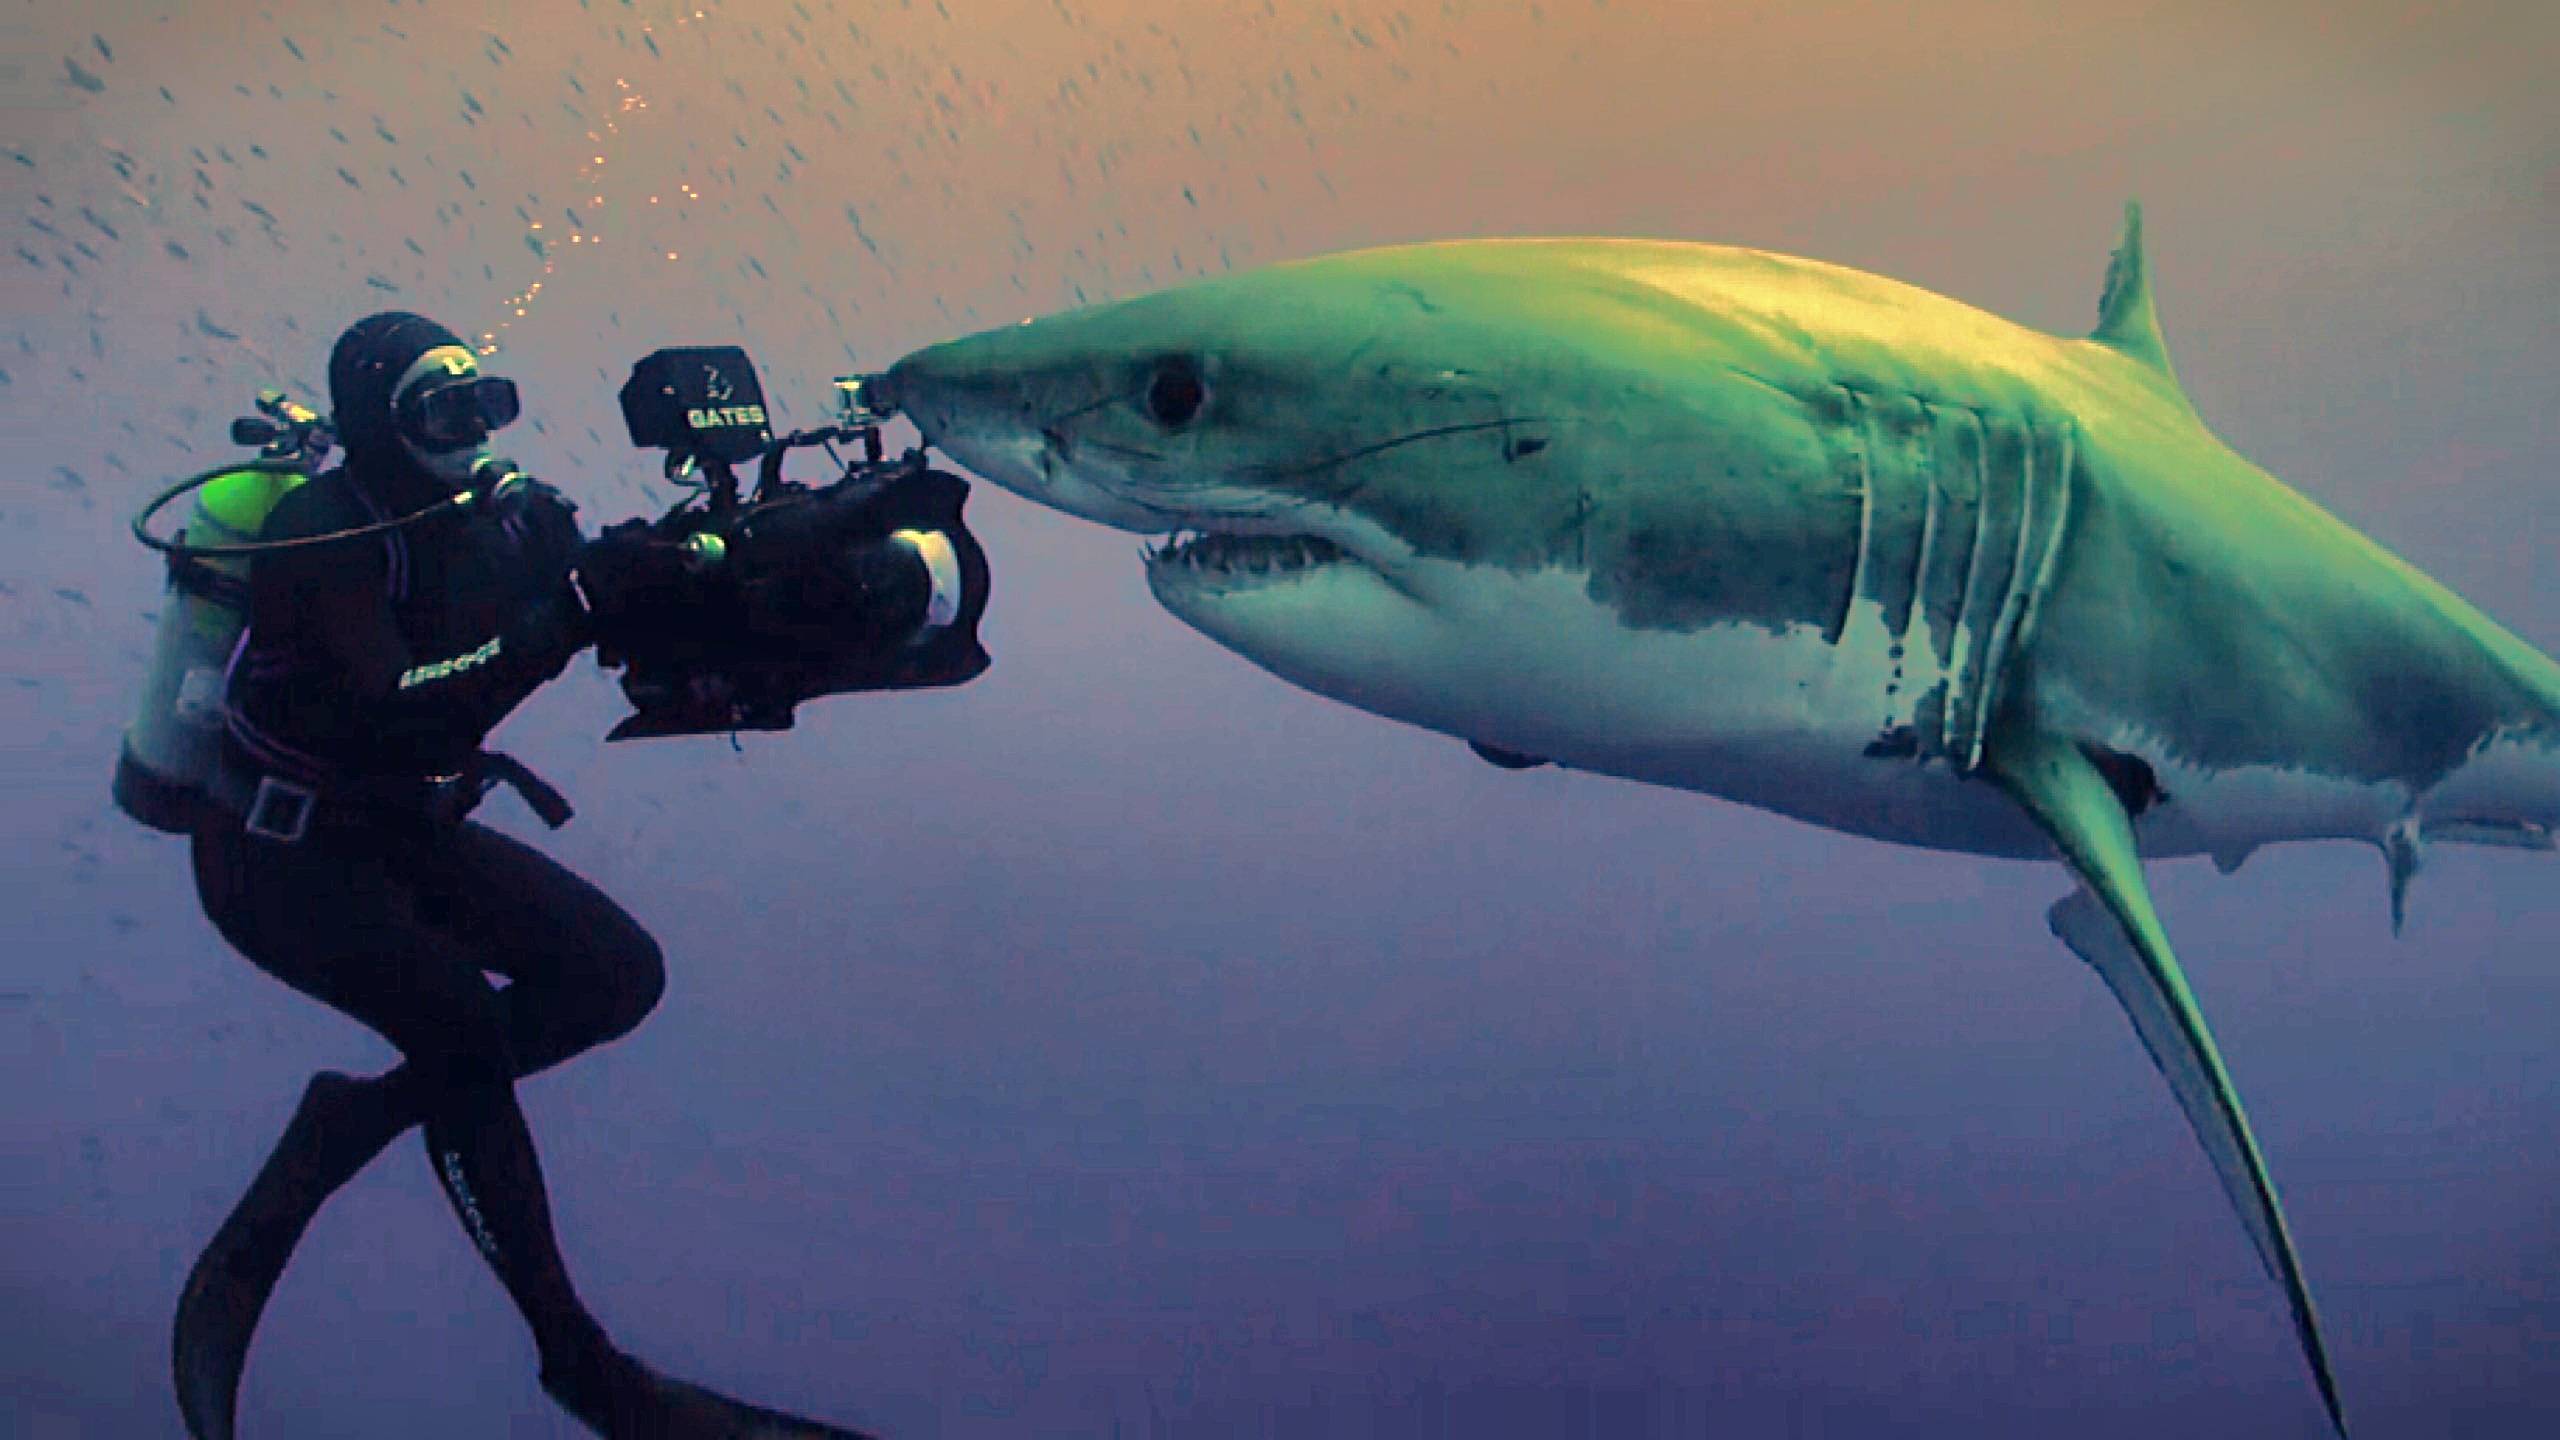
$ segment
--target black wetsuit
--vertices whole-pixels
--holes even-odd
[[[412,776],[452,772],[478,750],[492,728],[587,644],[582,607],[568,578],[582,544],[572,504],[547,487],[527,481],[512,502],[495,509],[454,509],[373,537],[262,554],[252,566],[250,617],[226,687],[232,738],[269,770]],[[431,480],[388,465],[374,470],[337,469],[287,493],[271,512],[260,538],[274,540],[344,532],[424,508],[444,497]]]
[[[541,1354],[543,1388],[588,1426],[609,1437],[858,1440],[856,1433],[753,1406],[658,1373],[615,1348],[580,1300],[559,1257],[536,1153],[513,1092],[514,1081],[631,1031],[657,1003],[665,980],[659,947],[615,902],[556,862],[466,818],[491,778],[509,780],[550,824],[567,819],[567,804],[529,773],[481,752],[490,730],[599,636],[628,648],[648,638],[627,628],[662,582],[644,548],[584,542],[566,500],[529,481],[519,494],[441,510],[371,536],[261,552],[251,562],[249,622],[225,680],[226,752],[192,842],[203,908],[225,938],[266,973],[376,1030],[401,1051],[403,1064],[373,1080],[317,1075],[257,1177],[197,1258],[177,1307],[171,1360],[183,1421],[196,1440],[232,1440],[238,1390],[255,1324],[303,1231],[324,1202],[405,1128],[422,1123],[432,1170],[464,1226],[525,1317]],[[514,401],[480,389],[472,350],[440,324],[406,312],[383,312],[349,327],[329,359],[333,422],[348,465],[294,489],[268,515],[262,540],[328,535],[434,509],[452,493],[436,472],[462,470]],[[581,565],[600,588],[592,615],[578,579]],[[443,387],[465,393],[467,405],[426,403]]]
[[[211,816],[194,834],[194,869],[203,906],[224,937],[267,974],[377,1030],[406,1060],[389,1075],[329,1091],[331,1143],[277,1159],[301,1167],[288,1188],[336,1188],[406,1125],[423,1120],[430,1162],[456,1213],[523,1313],[550,1374],[597,1351],[602,1337],[570,1284],[554,1241],[539,1165],[512,1087],[515,1080],[629,1032],[653,1008],[664,986],[660,951],[644,929],[602,892],[530,848],[470,821],[430,818],[413,800],[428,793],[427,778],[465,768],[495,725],[588,642],[569,575],[580,541],[571,506],[541,488],[503,514],[454,511],[380,536],[260,556],[252,568],[251,621],[228,678],[229,764],[242,775],[272,775],[317,793],[307,833],[292,843],[251,834],[237,814]],[[428,477],[387,465],[370,473],[330,472],[280,501],[262,539],[341,532],[441,497]]]

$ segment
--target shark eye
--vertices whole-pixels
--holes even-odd
[[[1206,401],[1205,384],[1195,364],[1187,358],[1169,358],[1159,363],[1146,391],[1145,404],[1149,417],[1166,429],[1180,429],[1196,417]]]

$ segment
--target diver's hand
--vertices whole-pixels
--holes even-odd
[[[684,604],[691,578],[679,551],[652,536],[645,522],[633,519],[611,527],[580,546],[569,578],[586,609],[586,626],[604,664],[617,665],[653,627],[653,620]]]
[[[554,563],[565,567],[572,564],[585,542],[577,518],[578,506],[558,489],[516,471],[517,498],[502,506],[502,512],[515,515],[526,543]]]
[[[498,637],[500,655],[523,674],[547,681],[558,676],[578,652],[595,642],[590,619],[574,590],[564,583],[556,592],[526,606],[501,627]]]

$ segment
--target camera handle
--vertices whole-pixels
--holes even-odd
[[[816,428],[776,437],[761,457],[757,485],[753,498],[760,502],[774,497],[792,486],[781,476],[784,459],[791,450],[823,447],[844,466],[839,482],[854,479],[861,470],[886,471],[874,477],[885,483],[922,471],[926,462],[922,448],[912,448],[895,462],[884,461],[885,446],[877,423]],[[862,461],[845,461],[832,450],[838,442],[848,443],[858,439],[864,448]]]

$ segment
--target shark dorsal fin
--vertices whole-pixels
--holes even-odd
[[[2175,388],[2177,383],[2159,327],[2143,245],[2141,213],[2138,202],[2128,202],[2121,238],[2110,259],[2099,309],[2099,322],[2088,338],[2151,367]]]

